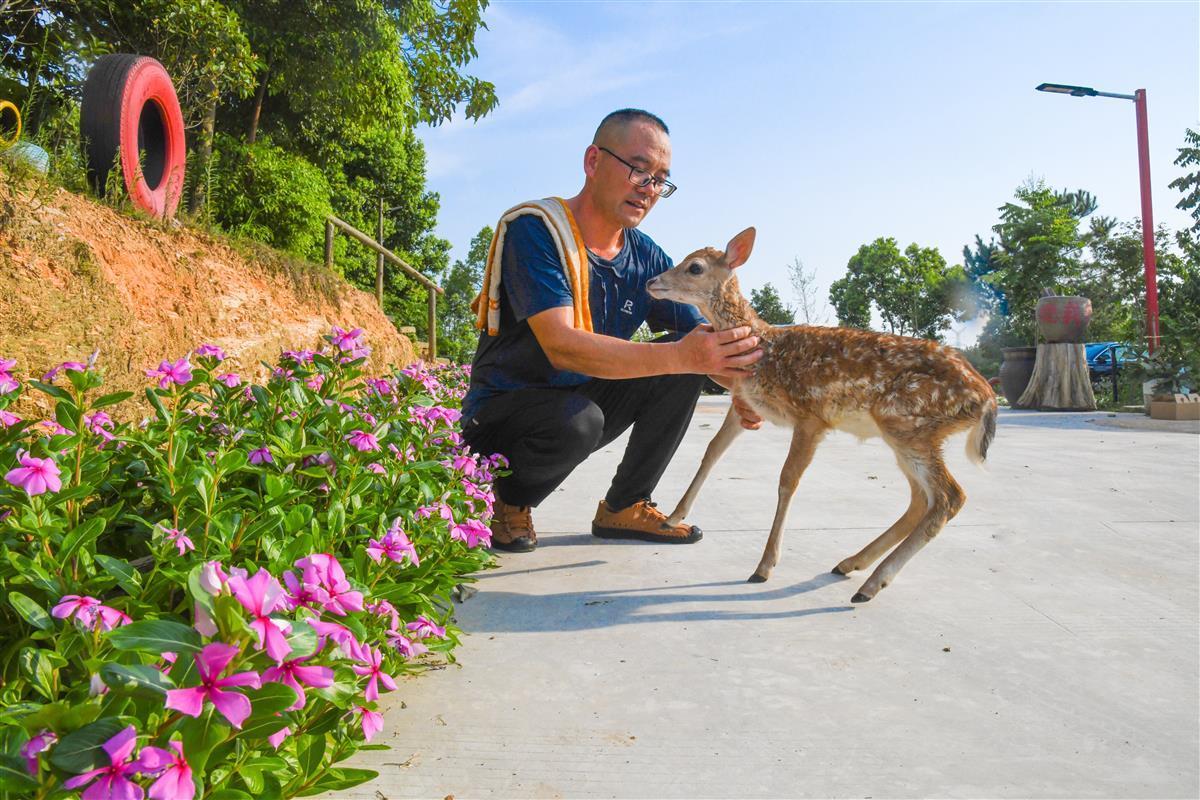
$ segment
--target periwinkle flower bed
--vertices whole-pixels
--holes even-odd
[[[14,361],[0,359],[0,795],[9,797],[158,798],[292,798],[347,788],[375,777],[374,771],[337,766],[381,731],[380,696],[396,688],[396,677],[452,658],[459,634],[450,622],[453,590],[487,565],[492,481],[499,457],[484,460],[465,451],[454,429],[467,376],[461,367],[407,367],[386,378],[366,378],[360,332],[335,328],[321,351],[284,352],[266,385],[251,385],[223,367],[224,353],[209,344],[148,372],[153,416],[137,425],[115,423],[107,411],[130,399],[130,393],[101,394],[101,369],[94,363],[67,362],[36,380],[20,381]],[[54,402],[53,420],[28,421],[8,410],[22,391],[44,391]]]

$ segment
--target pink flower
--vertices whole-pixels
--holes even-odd
[[[94,434],[99,436],[107,441],[111,441],[115,438],[109,431],[114,425],[113,421],[107,413],[102,411],[98,411],[91,414],[85,414],[83,418],[85,426],[89,430]]]
[[[49,383],[53,383],[59,373],[63,371],[86,371],[87,365],[82,363],[69,361],[70,362],[64,362],[51,369],[42,376],[42,382]]]
[[[36,776],[39,770],[38,755],[50,748],[59,739],[55,733],[47,729],[43,730],[31,738],[20,750],[20,754],[26,761],[26,766],[29,773]]]
[[[331,554],[316,553],[296,561],[295,566],[300,567],[304,572],[303,582],[307,584],[319,584],[325,588],[329,595],[329,600],[325,602],[324,609],[339,616],[345,616],[348,611],[363,611],[363,596],[361,592],[353,591],[351,585],[346,578],[344,570]]]
[[[378,565],[384,556],[399,564],[407,557],[412,565],[417,566],[420,562],[415,547],[399,525],[398,520],[381,540],[371,539],[366,550],[367,555]]]
[[[7,428],[12,426],[21,421],[20,417],[3,409],[0,409],[0,426]]]
[[[362,663],[352,667],[353,671],[360,676],[370,676],[364,695],[366,700],[373,701],[379,698],[378,683],[383,683],[386,688],[394,691],[397,687],[393,678],[381,670],[382,651],[377,649],[362,645],[353,656]]]
[[[186,534],[184,530],[160,527],[166,541],[174,543],[178,550],[178,555],[182,556],[186,553],[195,549],[194,544]]]
[[[356,429],[349,434],[346,438],[352,446],[361,452],[379,451],[381,448],[376,438],[372,433]]]
[[[28,455],[27,451],[19,451],[18,460],[22,466],[11,470],[4,476],[7,482],[24,490],[30,497],[42,494],[46,492],[58,492],[61,488],[60,470],[51,458],[36,458]]]
[[[318,633],[318,650],[323,649],[327,640],[333,641],[347,657],[353,658],[361,646],[352,632],[344,626],[337,623],[327,622],[313,618],[305,621]]]
[[[352,351],[362,346],[358,339],[363,333],[362,328],[355,328],[349,332],[337,326],[333,326],[330,338],[331,343],[340,350],[345,351]]]
[[[165,706],[190,716],[199,717],[206,699],[236,728],[240,729],[243,721],[251,714],[251,702],[245,695],[234,692],[223,691],[226,687],[245,686],[260,688],[260,676],[252,672],[242,672],[222,678],[217,677],[240,652],[236,646],[220,643],[211,643],[203,648],[194,658],[200,678],[200,686],[183,689],[168,690]]]
[[[410,659],[415,658],[427,652],[429,648],[419,641],[415,641],[395,630],[390,630],[385,633],[387,640],[399,654],[406,659]]]
[[[307,583],[290,571],[283,574],[284,580],[288,593],[286,599],[291,611],[302,606],[315,610],[329,601],[329,595],[319,583],[315,573],[311,574],[314,583]]]
[[[216,380],[220,382],[229,388],[235,388],[241,384],[241,379],[237,374],[231,373],[224,373],[216,376]]]
[[[444,638],[446,633],[445,627],[438,625],[424,615],[419,615],[416,620],[407,624],[406,629],[414,634],[417,639],[423,639],[431,637],[440,638]]]
[[[260,637],[256,649],[266,649],[267,654],[279,664],[291,650],[291,646],[287,643],[285,635],[292,627],[285,621],[271,619],[269,615],[277,609],[285,605],[283,589],[267,570],[261,568],[249,581],[243,577],[230,577],[228,584],[234,596],[254,617],[249,627]]]
[[[0,358],[0,372],[11,372],[17,363],[17,359],[10,359]]]
[[[129,616],[118,610],[101,604],[96,610],[96,628],[103,632],[110,631],[120,626],[128,624],[132,621]]]
[[[191,366],[188,361],[188,357],[186,356],[173,363],[164,359],[156,370],[146,370],[145,374],[151,378],[158,378],[159,388],[164,390],[173,384],[184,385],[192,380]]]
[[[202,357],[210,357],[215,358],[217,362],[225,360],[226,356],[225,352],[220,347],[210,344],[202,344],[193,351],[195,355]]]
[[[276,751],[279,747],[286,738],[292,734],[290,727],[285,726],[285,727],[267,737],[268,741]]]
[[[299,351],[282,351],[280,357],[289,358],[297,364],[304,364],[312,361],[314,353],[310,350],[301,350]]]
[[[464,523],[451,526],[451,538],[464,542],[470,549],[479,545],[490,546],[491,540],[491,533],[489,528],[480,521],[473,519],[468,519]]]
[[[144,790],[128,778],[133,775],[156,773],[171,760],[168,753],[156,747],[144,747],[136,760],[131,760],[137,737],[136,729],[131,725],[103,743],[102,747],[109,756],[110,765],[89,771],[66,780],[63,786],[68,789],[74,789],[87,784],[92,784],[82,795],[82,800],[141,800],[144,796]]]
[[[102,605],[99,600],[88,596],[66,595],[61,598],[59,602],[51,611],[52,616],[61,619],[67,619],[73,615],[86,629],[94,627],[98,608]]]
[[[365,740],[369,742],[383,727],[383,715],[377,712],[370,710],[363,706],[357,706],[353,709],[361,714],[361,725]]]
[[[318,392],[321,388],[325,379],[324,375],[320,373],[317,373],[305,379],[305,384],[311,391]]]
[[[415,518],[420,519],[429,518],[435,511],[444,519],[453,523],[453,511],[445,502],[440,502],[432,506],[423,506],[418,508],[414,515]]]
[[[190,800],[194,797],[195,791],[192,770],[184,755],[182,741],[172,740],[168,744],[175,751],[175,755],[168,754],[169,766],[149,789],[149,797],[153,800]]]
[[[386,467],[377,462],[373,462],[367,465],[367,469],[373,473],[383,475],[387,473]]]
[[[0,395],[8,394],[19,388],[19,384],[8,372],[0,371]]]
[[[273,458],[268,448],[264,446],[250,451],[248,458],[250,464],[255,465],[266,463],[273,463]]]
[[[393,605],[388,600],[380,600],[367,606],[367,612],[377,616],[382,616],[386,615],[390,616],[390,630],[396,630],[399,625],[399,614]]]
[[[262,675],[263,682],[280,682],[290,687],[297,693],[297,702],[285,710],[300,710],[306,705],[306,695],[303,687],[325,688],[333,684],[334,676],[332,668],[325,666],[302,666],[304,659],[293,659],[282,663],[278,666],[268,668]]]

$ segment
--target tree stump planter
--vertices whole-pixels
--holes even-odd
[[[1078,296],[1049,296],[1039,299],[1036,311],[1039,330],[1047,343],[1081,343],[1085,341],[1086,330],[1092,318],[1093,312],[1090,299]]]
[[[1085,348],[1082,343],[1046,343],[1037,345],[1035,365],[1027,387],[1013,406],[1020,408],[1044,410],[1096,410],[1096,405],[1086,361]]]

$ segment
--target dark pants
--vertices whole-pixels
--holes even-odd
[[[526,389],[513,391],[488,400],[463,430],[464,441],[474,450],[485,455],[498,452],[509,458],[511,475],[496,480],[495,491],[499,499],[512,506],[537,506],[589,455],[613,441],[632,425],[628,446],[605,499],[615,511],[650,497],[676,450],[690,422],[705,375],[666,375],[638,379],[616,380],[593,379],[578,387],[567,389]]]

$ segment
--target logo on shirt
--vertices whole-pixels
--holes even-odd
[[[633,301],[628,299],[627,299],[621,309],[622,313],[633,315]]]

